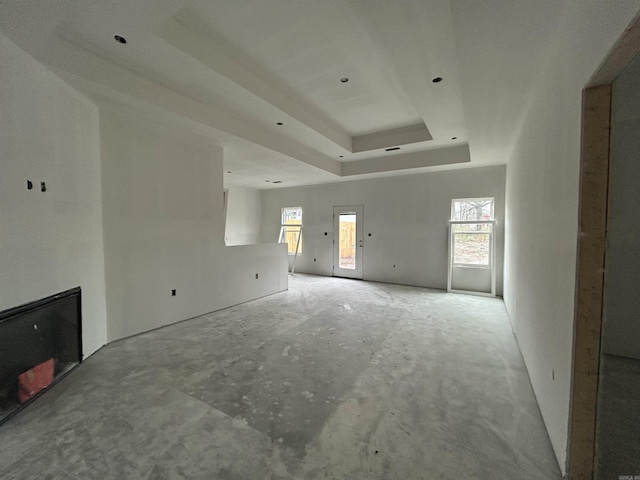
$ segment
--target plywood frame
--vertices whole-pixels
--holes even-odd
[[[611,93],[611,85],[586,89],[583,99],[583,139],[580,186],[579,227],[574,331],[572,392],[569,433],[568,471],[570,479],[592,480],[594,466],[597,396],[598,390],[603,298],[609,164],[609,148]]]

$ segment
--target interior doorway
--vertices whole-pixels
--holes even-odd
[[[605,277],[607,270],[610,194],[609,190],[611,149],[610,137],[612,128],[612,86],[615,80],[640,52],[640,15],[625,32],[593,77],[583,94],[582,152],[581,166],[578,249],[577,262],[572,385],[570,415],[567,478],[574,480],[602,478],[596,470],[595,457],[602,439],[597,439],[598,410],[602,375],[601,351],[606,288]]]
[[[362,257],[363,247],[363,205],[357,206],[338,206],[334,207],[334,248],[333,275],[342,277],[362,279],[363,275]]]

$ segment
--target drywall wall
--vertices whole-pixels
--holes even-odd
[[[604,340],[603,349],[605,353],[640,359],[640,297],[637,292],[640,281],[640,209],[638,205],[638,193],[640,189],[640,100],[640,56],[614,81],[612,104],[611,156],[610,163],[608,219],[607,228],[607,244],[604,298]]]
[[[445,289],[447,284],[448,223],[452,198],[483,197],[495,197],[495,205],[497,250],[498,294],[502,291],[502,260],[505,168],[501,166],[391,177],[275,190],[262,191],[262,216],[261,241],[274,241],[279,235],[281,208],[302,206],[303,210],[303,252],[296,261],[296,271],[324,275],[332,275],[333,259],[333,206],[364,205],[363,279],[370,280]]]
[[[258,245],[239,247],[224,247],[222,149],[198,137],[152,125],[143,119],[131,118],[103,110],[100,117],[108,335],[110,341],[287,289],[286,250],[284,245]]]
[[[102,225],[98,109],[91,103],[6,38],[0,34],[0,172],[0,310],[26,303],[78,286],[82,287],[83,348],[85,357],[106,343],[106,314],[104,296],[104,271]],[[26,179],[33,181],[34,189],[26,190]],[[40,192],[40,181],[46,181],[46,192]]]
[[[228,200],[225,235],[225,242],[227,246],[240,245],[249,245],[258,243],[260,232],[260,218],[261,214],[260,191],[256,189],[236,186],[230,186],[228,189]]]
[[[500,2],[500,8],[491,8],[491,2],[454,2],[453,14],[464,89],[495,88],[521,92],[522,102],[517,107],[518,117],[507,116],[514,128],[512,147],[495,156],[496,161],[507,161],[504,298],[559,465],[565,471],[571,380],[575,289],[575,274],[581,122],[581,95],[584,87],[640,7],[639,1],[604,2],[566,0],[555,2],[536,2],[528,13],[519,2]],[[525,45],[519,56],[495,55],[490,66],[472,58],[480,50],[501,51],[519,41],[517,25],[534,21],[545,24],[546,34],[537,40],[545,42],[548,51],[539,58],[529,58]],[[475,25],[491,25],[490,21],[506,27],[479,32]],[[487,111],[498,110],[501,115],[507,115],[504,106],[486,105]],[[492,72],[514,72],[497,78]],[[465,98],[465,108],[482,108],[478,105],[469,105]],[[488,131],[485,142],[492,141]],[[526,72],[525,79],[518,72]]]
[[[457,290],[461,291],[482,293],[491,294],[492,287],[491,269],[477,268],[453,267],[451,275],[451,286],[452,290]]]

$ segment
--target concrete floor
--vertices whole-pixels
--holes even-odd
[[[0,428],[0,479],[356,479],[547,480],[561,478],[502,300],[451,294],[419,288],[296,274],[288,291],[111,344],[89,358],[65,379]]]
[[[600,387],[598,411],[598,425],[596,449],[597,467],[596,480],[603,480],[640,477],[640,360],[610,355],[603,355],[601,367],[602,382]]]

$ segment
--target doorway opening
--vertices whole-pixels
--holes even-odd
[[[342,277],[362,279],[363,275],[362,261],[363,241],[363,237],[362,233],[363,229],[363,205],[357,206],[338,206],[334,207],[334,250],[333,275]]]
[[[610,162],[611,154],[610,136],[612,127],[612,86],[615,80],[640,52],[640,15],[624,33],[593,77],[583,92],[582,145],[580,176],[579,232],[577,259],[573,359],[567,470],[569,479],[583,479],[599,478],[595,460],[599,442],[597,438],[598,408],[602,368],[601,351],[606,287],[605,282],[607,244],[608,240]]]

